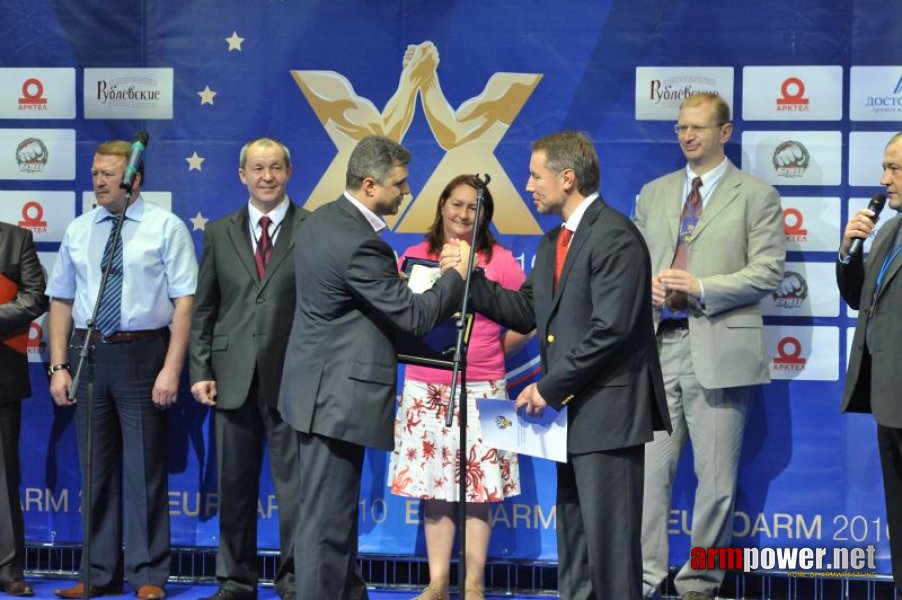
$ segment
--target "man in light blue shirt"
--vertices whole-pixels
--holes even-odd
[[[82,344],[91,343],[94,389],[93,464],[90,531],[84,533],[92,539],[90,596],[121,592],[123,581],[122,547],[124,542],[124,574],[141,600],[159,600],[165,597],[163,588],[169,573],[170,556],[165,409],[176,401],[180,375],[185,359],[198,268],[192,242],[184,223],[173,214],[144,201],[139,194],[144,177],[142,164],[134,178],[132,196],[125,213],[120,244],[114,244],[112,233],[127,198],[120,186],[131,149],[126,141],[110,141],[97,146],[91,173],[98,207],[74,220],[67,228],[47,290],[50,299],[50,392],[57,406],[75,405],[80,461],[85,472],[88,368],[83,371],[76,394],[77,402],[69,402],[72,375]],[[112,268],[92,338],[87,340],[87,321],[92,317],[107,255],[113,254]],[[86,597],[82,583],[55,593],[62,598]]]

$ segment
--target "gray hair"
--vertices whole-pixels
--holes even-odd
[[[902,132],[898,132],[892,136],[886,146],[886,148],[888,148],[892,145],[900,141],[902,141]]]
[[[361,189],[364,179],[371,178],[382,184],[395,167],[408,165],[411,158],[410,151],[387,137],[372,135],[361,139],[352,152],[349,161],[346,174],[346,189],[353,191]]]
[[[241,148],[239,158],[239,168],[244,169],[246,165],[247,155],[250,146],[259,145],[263,147],[277,146],[281,148],[288,167],[292,167],[290,152],[286,146],[280,142],[272,138],[266,137],[260,137],[248,142]]]

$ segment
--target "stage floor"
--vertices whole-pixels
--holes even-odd
[[[168,598],[180,600],[196,600],[214,593],[216,589],[214,585],[182,584],[169,584],[165,587]],[[65,588],[75,585],[76,581],[63,579],[46,579],[28,578],[28,582],[34,586],[36,599],[53,599],[58,598],[52,593],[56,589]],[[370,600],[408,600],[416,595],[415,591],[370,590],[369,595]],[[501,594],[497,595],[488,594],[486,600],[530,600],[539,599],[548,600],[557,596],[526,596],[522,595],[514,596]],[[258,600],[278,600],[278,596],[271,587],[260,587],[258,594]],[[110,598],[124,598],[134,597],[134,592],[130,586],[126,586],[126,590],[122,596],[111,596]],[[7,598],[1,592],[0,597]],[[458,597],[452,594],[453,600]]]

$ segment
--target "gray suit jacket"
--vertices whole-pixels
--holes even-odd
[[[891,249],[898,229],[902,224],[902,217],[896,216],[882,227],[876,237],[866,260],[859,254],[847,265],[837,262],[836,273],[839,290],[848,305],[859,312],[849,359],[841,406],[841,412],[872,412],[876,421],[885,427],[902,428],[902,403],[897,398],[902,385],[902,371],[899,367],[899,345],[902,338],[902,316],[899,311],[902,304],[902,260],[897,258],[885,274],[880,293],[874,306],[873,324],[868,348],[865,348],[865,335],[877,277],[886,256]]]
[[[609,207],[599,198],[590,204],[573,236],[557,289],[553,285],[558,227],[545,235],[538,248],[535,264],[526,282],[517,292],[505,289],[481,275],[474,275],[471,289],[474,308],[491,319],[524,333],[537,327],[543,372],[537,388],[547,403],[558,410],[568,405],[568,452],[576,454],[624,448],[651,441],[654,430],[671,429],[653,327],[646,314],[651,302],[649,256],[639,233],[623,215]]]
[[[4,338],[27,331],[29,323],[45,312],[48,305],[48,299],[45,295],[46,279],[36,251],[31,231],[0,222],[0,273],[19,287],[15,298],[8,302],[0,303],[0,401],[16,401],[31,395],[27,356],[19,353],[1,342]]]
[[[431,289],[422,294],[413,294],[399,277],[394,252],[373,230],[360,211],[342,195],[338,200],[322,206],[309,217],[299,231],[295,253],[295,274],[297,289],[297,307],[286,356],[278,407],[284,420],[298,431],[381,449],[392,449],[397,369],[396,345],[399,331],[421,336],[453,313],[459,301],[464,282],[454,270],[446,272]]]
[[[718,186],[707,200],[688,249],[688,271],[701,280],[704,290],[704,306],[692,301],[689,308],[689,337],[695,373],[702,386],[711,389],[753,385],[769,382],[768,358],[765,352],[760,300],[777,288],[784,274],[785,248],[784,225],[779,195],[773,187],[741,171],[730,163]],[[671,266],[675,252],[684,197],[686,171],[682,169],[646,184],[641,190],[634,220],[644,237],[650,251],[653,275]],[[653,322],[658,323],[661,314],[655,310]]]
[[[292,256],[297,232],[309,212],[291,203],[277,237],[264,279],[259,279],[254,261],[248,221],[248,208],[244,206],[229,215],[206,225],[203,250],[195,295],[189,351],[191,382],[216,379],[218,388],[217,407],[224,409],[239,408],[246,400],[256,367],[264,399],[276,406],[282,372],[283,358],[294,313],[295,285]]]

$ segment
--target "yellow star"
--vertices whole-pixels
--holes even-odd
[[[195,170],[202,171],[202,165],[205,160],[205,158],[199,156],[195,150],[190,157],[186,157],[185,159],[189,166],[189,171]]]
[[[232,35],[224,40],[228,42],[228,51],[230,52],[234,50],[242,51],[241,45],[246,39],[238,36],[237,32],[233,31]]]
[[[200,105],[208,104],[213,105],[214,103],[213,99],[218,93],[210,89],[209,85],[206,85],[203,91],[197,92],[201,99]]]
[[[194,218],[189,219],[193,225],[193,231],[199,231],[197,230],[205,231],[205,226],[209,219],[205,218],[199,210]]]

